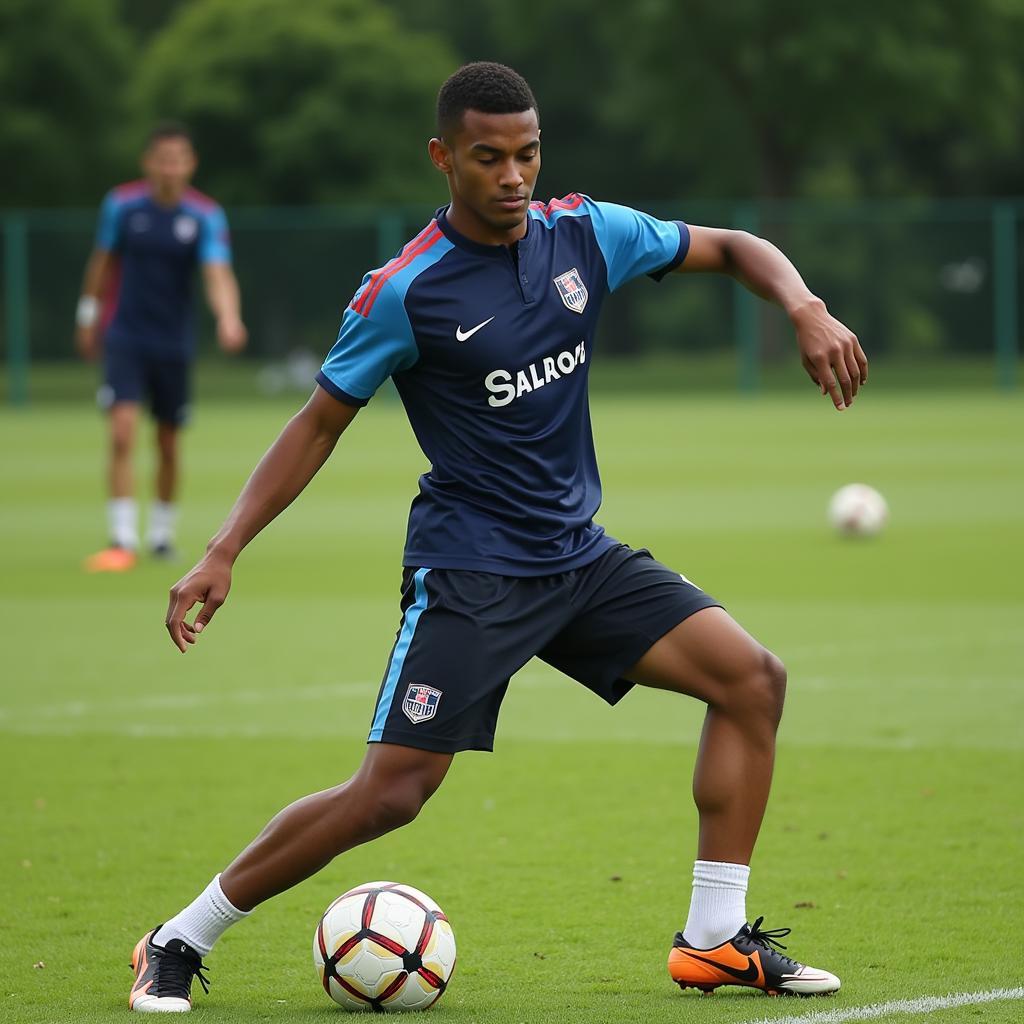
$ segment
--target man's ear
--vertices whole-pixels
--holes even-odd
[[[430,139],[428,146],[428,151],[431,161],[438,170],[447,175],[452,172],[452,155],[450,147],[440,138],[435,137]]]

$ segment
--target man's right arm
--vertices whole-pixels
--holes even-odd
[[[97,357],[99,350],[99,328],[102,310],[102,297],[105,293],[114,260],[112,251],[96,247],[91,254],[85,270],[80,297],[76,311],[75,345],[82,358],[91,361]]]
[[[232,565],[244,547],[297,497],[327,460],[341,435],[355,417],[359,408],[339,401],[318,386],[307,403],[289,422],[254,470],[222,527],[208,545],[206,553],[199,563],[172,588],[165,624],[173,643],[184,653],[224,602],[230,589]],[[203,605],[192,624],[185,617],[195,604]]]

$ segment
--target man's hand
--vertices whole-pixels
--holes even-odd
[[[239,353],[245,346],[248,338],[246,326],[238,317],[225,315],[218,318],[217,323],[217,334],[218,342],[222,350],[231,354]]]
[[[172,641],[183,654],[188,646],[195,643],[198,635],[211,620],[216,611],[226,600],[231,584],[232,562],[224,557],[208,553],[197,565],[171,588],[169,604],[165,624]],[[203,605],[192,623],[186,622],[186,616],[196,603]]]
[[[814,299],[792,310],[791,319],[794,325],[803,366],[822,394],[830,396],[837,410],[843,410],[852,403],[860,388],[868,380],[868,360],[856,336],[840,322],[830,315],[821,299]]]
[[[98,325],[94,324],[90,326],[77,326],[74,337],[76,349],[84,361],[92,362],[96,360],[100,350],[99,329]]]

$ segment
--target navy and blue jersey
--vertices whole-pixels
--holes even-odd
[[[631,209],[572,194],[561,200],[530,204],[526,235],[513,246],[479,244],[453,230],[443,210],[384,267],[367,274],[344,315],[339,335],[316,378],[321,387],[342,402],[363,406],[389,376],[393,379],[417,439],[430,464],[411,507],[404,559],[405,565],[486,571],[519,577],[566,572],[594,560],[616,543],[593,520],[602,499],[590,421],[587,382],[599,312],[605,296],[633,278],[646,274],[658,279],[685,259],[690,232],[683,222],[665,222]]]
[[[132,346],[158,356],[190,355],[194,346],[194,321],[191,298],[196,264],[230,262],[231,256],[226,218],[221,208],[210,198],[190,187],[174,207],[163,207],[154,201],[148,181],[139,181],[112,188],[102,203],[95,246],[118,257],[120,276],[114,308],[105,333],[107,347]]]

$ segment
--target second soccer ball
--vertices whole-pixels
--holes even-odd
[[[840,488],[831,498],[828,509],[829,523],[840,533],[849,536],[867,537],[877,535],[887,523],[889,513],[888,506],[884,498],[877,490],[863,483],[853,483]]]

